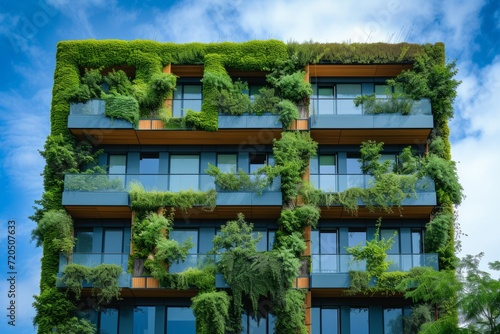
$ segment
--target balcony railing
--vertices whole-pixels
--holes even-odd
[[[89,267],[95,267],[101,264],[113,264],[121,266],[124,272],[128,271],[127,270],[128,264],[128,254],[122,253],[95,253],[75,252],[69,256],[60,253],[59,266],[59,272],[62,272],[66,266],[71,263],[76,264],[83,265]]]
[[[384,110],[384,105],[387,110],[386,112],[377,110],[375,113],[373,106],[366,106],[363,104],[355,105],[355,98],[320,98],[314,97],[310,99],[310,114],[313,119],[318,116],[331,115],[372,115],[376,113],[406,113],[406,112],[398,108],[401,104],[401,109],[405,105],[410,108],[408,115],[432,115],[432,112],[430,100],[426,98],[420,100],[416,100],[399,99],[395,100],[390,98],[378,98],[374,101],[380,105],[379,109]]]
[[[169,273],[179,273],[184,271],[189,268],[196,268],[200,269],[209,264],[215,264],[216,255],[212,254],[188,254],[184,262],[174,263],[169,266]]]
[[[343,274],[348,273],[351,271],[366,271],[366,261],[355,261],[352,255],[344,254],[312,254],[312,274]],[[387,259],[390,263],[388,271],[401,271],[406,272],[415,267],[430,267],[438,271],[438,254],[388,254]]]
[[[375,179],[373,176],[364,174],[310,174],[310,182],[317,188],[325,192],[342,192],[350,188],[358,187],[356,188],[368,189],[374,185]],[[435,185],[432,179],[428,177],[425,177],[418,180],[415,186],[415,193],[435,192]]]

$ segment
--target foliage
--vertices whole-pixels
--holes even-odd
[[[357,245],[346,249],[348,253],[352,255],[355,261],[360,261],[365,260],[367,272],[372,276],[378,278],[389,268],[390,262],[386,260],[387,256],[387,252],[392,246],[396,233],[391,238],[387,239],[383,238],[379,239],[379,232],[381,223],[381,219],[379,219],[376,226],[377,228],[372,240],[366,241],[366,246]]]
[[[193,245],[190,239],[181,244],[174,240],[168,238],[168,234],[173,228],[173,216],[167,218],[160,214],[149,212],[143,220],[138,219],[133,226],[132,235],[132,240],[134,244],[134,257],[145,259],[144,265],[148,273],[155,278],[161,281],[169,278],[168,266],[175,262],[185,261],[189,250]]]
[[[433,253],[437,252],[443,249],[447,245],[449,238],[449,231],[453,226],[454,221],[455,217],[451,212],[442,212],[434,217],[426,226],[426,230],[424,243],[426,252]]]
[[[216,267],[212,264],[206,264],[201,268],[189,268],[182,272],[177,274],[171,274],[171,283],[172,287],[178,289],[183,290],[187,289],[191,287],[195,287],[201,291],[199,292],[211,292],[215,290],[215,275]]]
[[[98,302],[100,305],[102,303],[106,304],[110,303],[114,299],[120,299],[120,288],[118,282],[118,278],[122,272],[122,268],[120,266],[113,264],[101,264],[91,269],[88,279],[87,279],[93,283],[92,293],[98,297]]]
[[[280,101],[279,97],[275,95],[275,89],[273,88],[264,87],[259,90],[259,94],[255,95],[255,99],[251,105],[251,112],[261,116],[264,113],[270,113],[274,114],[278,113],[278,105]]]
[[[216,194],[215,190],[211,190],[204,192],[200,191],[188,190],[176,192],[150,191],[145,191],[142,185],[137,183],[130,183],[129,191],[131,202],[131,206],[133,210],[146,211],[154,211],[159,208],[164,207],[174,207],[186,210],[196,205],[200,205],[205,209],[211,210],[215,207],[216,201]]]
[[[125,191],[123,180],[116,176],[114,177],[105,173],[103,169],[99,167],[95,167],[79,174],[67,174],[65,179],[64,188],[67,191],[101,191],[106,190],[121,191]]]
[[[115,95],[122,95],[126,96],[131,94],[132,89],[132,85],[129,79],[124,71],[120,70],[116,71],[114,69],[102,78],[104,83],[107,85],[108,94]]]
[[[63,275],[61,282],[66,286],[68,290],[74,293],[76,299],[79,299],[82,291],[84,281],[93,284],[92,293],[99,298],[98,301],[99,304],[103,303],[107,304],[114,298],[119,299],[120,295],[120,288],[118,284],[118,278],[122,272],[122,268],[120,266],[113,264],[101,264],[92,268],[72,263],[66,266],[63,271]]]
[[[281,140],[274,140],[273,145],[273,150],[275,161],[275,165],[280,168],[281,180],[281,188],[284,203],[289,203],[295,199],[299,192],[299,186],[302,182],[302,178],[305,172],[308,167],[311,156],[316,155],[317,147],[317,143],[313,141],[308,132],[283,132]]]
[[[422,324],[427,323],[432,321],[431,307],[427,304],[419,304],[414,306],[413,305],[410,315],[404,318],[404,324],[405,332],[409,334],[415,334],[419,333],[420,327],[421,329]]]
[[[304,308],[305,300],[305,292],[300,290],[290,289],[286,291],[284,303],[273,308],[277,317],[275,325],[275,333],[294,333],[307,334],[308,332],[305,323],[305,312]]]
[[[135,126],[137,126],[139,121],[139,105],[137,101],[134,97],[130,96],[126,96],[118,95],[114,96],[109,94],[105,99],[105,115],[111,118],[119,118],[127,120]]]
[[[221,87],[219,90],[219,94],[217,104],[219,113],[224,114],[236,116],[241,115],[250,111],[250,99],[248,95],[243,93],[243,91],[248,90],[248,84],[238,80],[237,82],[231,83],[229,87]]]
[[[96,329],[94,325],[90,323],[87,319],[81,319],[76,317],[72,317],[63,323],[58,324],[55,328],[55,333],[76,334],[92,334],[96,333]]]
[[[306,249],[307,247],[303,237],[303,233],[295,231],[288,234],[281,231],[276,231],[276,241],[274,245],[274,249],[278,250],[283,249],[289,250],[291,252],[296,256],[300,256]]]
[[[278,103],[279,117],[279,119],[282,123],[285,129],[289,128],[293,121],[299,118],[299,112],[297,107],[294,103],[289,100],[283,100]]]
[[[225,291],[214,291],[210,292],[201,293],[192,298],[192,308],[196,318],[196,333],[203,334],[222,334],[226,333],[226,322],[228,321],[230,300]]]
[[[70,87],[66,93],[66,99],[71,102],[85,102],[96,97],[97,99],[101,98],[102,92],[101,86],[102,76],[99,69],[86,69],[84,75],[80,80],[80,84],[77,86]]]
[[[69,299],[54,286],[52,286],[44,289],[39,296],[34,296],[34,300],[33,305],[37,312],[33,320],[33,324],[38,327],[38,333],[51,333],[53,328],[71,319],[76,310],[76,306]]]
[[[39,247],[45,242],[46,248],[49,242],[54,250],[67,254],[71,253],[74,247],[73,228],[73,222],[70,216],[63,210],[51,210],[44,213],[36,228],[31,232],[32,240],[36,240],[37,247]]]
[[[424,166],[425,171],[436,183],[438,199],[440,203],[447,203],[460,204],[463,198],[462,190],[463,190],[459,182],[455,162],[441,158],[431,153],[426,159]]]
[[[462,292],[459,296],[458,304],[465,321],[468,329],[478,333],[500,333],[500,280],[492,278],[490,273],[483,271],[479,269],[479,264],[484,254],[480,252],[477,256],[468,255],[463,258],[459,267],[459,272],[463,286]],[[489,263],[490,270],[500,270],[499,261],[493,263]]]
[[[61,279],[62,283],[66,286],[67,290],[73,292],[77,299],[79,299],[83,288],[83,281],[89,277],[89,273],[91,269],[85,266],[71,263],[67,265],[64,269],[62,273],[63,275]]]
[[[283,75],[277,79],[272,76],[268,76],[268,81],[273,84],[275,88],[277,93],[282,99],[286,99],[297,103],[305,99],[309,98],[312,92],[311,84],[305,80],[305,71],[298,71],[291,74],[287,74]]]
[[[252,236],[252,225],[245,222],[244,217],[240,214],[237,221],[228,222],[227,226],[222,226],[221,233],[214,237],[214,252],[217,253],[224,249],[218,262],[218,268],[230,286],[233,298],[232,303],[232,317],[238,325],[242,310],[244,295],[249,299],[253,312],[257,313],[259,297],[269,298],[280,307],[284,307],[285,295],[292,285],[293,280],[297,274],[300,262],[288,249],[282,249],[278,251],[256,252],[256,245],[259,240]]]
[[[220,189],[226,191],[250,191],[255,192],[260,195],[264,189],[268,187],[272,182],[277,173],[277,169],[269,166],[263,167],[251,174],[249,174],[240,169],[238,171],[226,172],[221,172],[219,168],[209,163],[206,172],[210,176],[214,177],[216,186]]]
[[[375,94],[367,95],[361,95],[356,97],[353,101],[356,107],[361,105],[365,114],[398,113],[405,115],[410,115],[413,104],[413,100],[409,99],[402,94],[398,93],[392,93],[389,98],[378,98]]]

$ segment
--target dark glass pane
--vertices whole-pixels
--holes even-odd
[[[140,157],[140,164],[139,168],[140,174],[158,174],[159,172],[159,154],[157,153],[142,153]]]
[[[403,333],[403,328],[402,309],[397,308],[399,309],[384,309],[384,314],[383,312],[384,320],[384,334],[396,334]]]
[[[78,229],[75,233],[76,242],[75,243],[75,252],[88,253],[92,253],[93,237],[93,231],[91,230],[82,230],[78,231]]]
[[[350,308],[350,332],[358,334],[369,334],[369,325],[368,308]]]
[[[177,333],[186,334],[196,334],[195,318],[191,308],[185,307],[167,307],[167,334],[179,334]]]
[[[259,168],[264,167],[267,163],[267,154],[253,154],[251,155],[250,156],[250,173],[252,173],[258,170]]]
[[[359,245],[364,246],[366,245],[366,231],[349,231],[348,240],[348,246],[351,247]]]
[[[107,229],[105,230],[104,231],[104,243],[103,252],[106,253],[122,253],[123,247],[123,230],[117,229]]]
[[[99,313],[100,317],[99,328],[98,334],[117,334],[118,332],[118,310],[114,309],[103,309],[105,310]]]
[[[217,157],[217,166],[220,170],[222,172],[236,172],[237,170],[237,155],[235,154],[218,154]]]
[[[329,333],[333,334],[338,333],[339,326],[338,325],[338,309],[322,309],[321,312],[321,333]],[[351,327],[351,333],[359,333],[355,331],[354,330],[353,332]]]
[[[156,308],[151,306],[147,307],[137,307],[134,309],[133,320],[133,334],[150,334],[154,333],[155,329],[155,314]]]

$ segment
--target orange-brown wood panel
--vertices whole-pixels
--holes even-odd
[[[309,67],[309,76],[312,77],[394,77],[400,74],[403,70],[412,69],[412,64],[376,64],[358,65],[336,64],[311,64]]]
[[[200,79],[203,75],[204,69],[203,65],[178,65],[172,64],[171,67],[171,73],[177,75],[175,76],[184,77],[200,77]]]

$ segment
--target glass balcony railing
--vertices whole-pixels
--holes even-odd
[[[188,254],[184,262],[174,263],[169,266],[169,273],[179,273],[184,271],[189,268],[196,268],[200,269],[209,264],[215,264],[216,255],[212,254]]]
[[[312,254],[312,274],[336,274],[347,273],[351,271],[366,271],[366,261],[355,261],[352,255],[344,254]],[[430,267],[438,271],[438,254],[388,254],[387,259],[390,263],[388,271],[401,271],[405,272],[416,267]]]
[[[93,192],[97,191],[124,192],[129,190],[132,183],[139,183],[148,191],[156,190],[159,191],[169,191],[176,192],[189,189],[206,191],[215,188],[214,179],[210,175],[192,174],[65,174],[64,191],[80,191]]]
[[[166,191],[177,192],[183,190],[196,190],[207,191],[211,189],[216,189],[214,178],[212,176],[203,174],[65,174],[64,189],[66,191],[97,192],[125,192],[129,190],[132,183],[138,183],[142,185],[146,191]],[[278,177],[263,191],[280,191],[280,178]],[[253,184],[255,184],[260,180],[264,181],[265,176],[249,175]],[[239,191],[255,191],[255,189],[240,189]],[[218,191],[227,192],[221,189],[217,189]]]
[[[364,103],[356,106],[355,102],[355,98],[325,98],[311,97],[310,102],[310,115],[314,117],[326,115],[368,115],[389,113],[394,114],[423,115],[432,115],[431,103],[429,99],[425,98],[418,100],[383,98],[376,98],[373,103]]]
[[[104,115],[105,111],[105,101],[98,99],[93,99],[83,103],[70,103],[70,115],[84,116],[99,115]]]
[[[310,181],[316,188],[326,192],[342,192],[350,188],[358,187],[357,188],[367,189],[373,186],[375,179],[373,176],[364,174],[310,174]],[[435,192],[435,185],[432,179],[428,177],[425,177],[418,180],[415,186],[415,190],[417,193],[430,192]]]
[[[128,262],[128,254],[122,253],[89,253],[75,252],[69,257],[63,254],[60,255],[59,268],[59,272],[62,272],[66,266],[66,265],[71,263],[76,264],[83,265],[89,267],[95,267],[101,264],[113,264],[121,266],[124,272],[128,271],[127,270]]]

